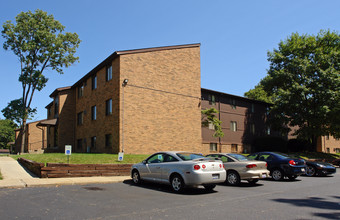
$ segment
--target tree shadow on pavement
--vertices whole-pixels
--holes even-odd
[[[327,201],[326,198],[314,197],[308,197],[310,198],[300,199],[273,199],[272,201],[283,203],[285,203],[300,207],[308,207],[317,209],[330,210],[338,211],[340,208],[340,201],[338,202],[331,201]],[[326,213],[313,213],[314,216],[322,217],[328,219],[340,219],[340,212],[334,212],[332,213],[328,212]],[[332,196],[330,197],[333,198],[340,199],[340,197]]]
[[[153,183],[149,182],[145,182],[145,181],[138,185],[134,184],[135,183],[131,180],[124,180],[123,183],[131,186],[138,187],[145,189],[153,190],[162,192],[167,193],[182,195],[199,195],[216,193],[218,191],[212,190],[207,190],[201,186],[197,188],[189,188],[189,187],[184,189],[183,192],[179,193],[174,192],[169,185],[163,184]]]

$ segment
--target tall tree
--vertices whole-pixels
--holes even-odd
[[[74,55],[80,43],[79,36],[75,33],[64,32],[65,27],[58,21],[54,19],[53,15],[49,15],[44,11],[37,9],[34,13],[30,11],[26,12],[22,12],[15,17],[16,25],[10,21],[6,21],[3,25],[2,36],[6,39],[2,47],[6,50],[12,50],[19,60],[21,65],[19,76],[19,81],[22,86],[21,106],[22,110],[18,110],[20,119],[20,123],[23,140],[25,137],[26,121],[32,110],[30,106],[35,92],[43,89],[46,85],[48,78],[43,74],[46,69],[52,69],[63,75],[63,68],[69,66],[79,59]],[[21,152],[24,152],[24,140],[22,142]],[[10,103],[10,105],[15,105],[15,103]]]
[[[340,136],[340,130],[339,124],[340,120],[340,108],[339,104],[340,90],[340,35],[336,32],[327,31],[321,30],[316,36],[312,35],[301,35],[294,33],[285,40],[279,43],[278,48],[268,53],[268,59],[270,66],[266,77],[260,82],[258,86],[264,89],[266,95],[272,99],[274,104],[271,110],[272,120],[272,125],[277,129],[281,128],[288,129],[293,127],[297,128],[294,134],[299,137],[308,140],[316,147],[316,141],[319,136],[330,134],[334,136]]]

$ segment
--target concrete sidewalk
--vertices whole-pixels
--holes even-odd
[[[122,181],[130,179],[132,178],[128,176],[121,176],[99,177],[83,177],[61,178],[41,178],[37,177],[33,174],[23,168],[17,161],[10,157],[4,156],[0,156],[0,171],[3,178],[0,182],[0,188],[22,188],[26,187],[49,186],[69,185],[82,184],[108,183],[124,182]]]

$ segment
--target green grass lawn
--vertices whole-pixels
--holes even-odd
[[[124,164],[131,163],[139,163],[145,159],[150,155],[142,155],[124,154],[124,160],[120,162],[117,154],[104,154],[82,153],[72,153],[69,158],[69,163],[72,164],[115,164],[120,163]],[[45,154],[31,154],[15,155],[11,155],[12,158],[16,159],[20,157],[28,159],[36,162],[45,163],[67,163],[67,156],[63,153],[47,153]],[[340,158],[340,154],[332,154],[312,152],[305,152],[301,153],[289,153],[289,156],[295,157],[299,157],[307,160],[310,159],[325,159],[331,161],[337,158]]]
[[[3,179],[0,171],[0,180],[2,180]]]
[[[72,164],[115,164],[120,163],[124,164],[133,163],[139,163],[145,159],[150,155],[139,155],[125,154],[123,162],[118,161],[118,154],[103,154],[81,153],[73,153],[69,157],[69,163]],[[67,156],[63,153],[48,153],[44,154],[31,154],[15,155],[11,155],[12,158],[17,159],[20,157],[37,162],[42,163],[67,163]]]

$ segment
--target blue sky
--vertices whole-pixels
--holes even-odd
[[[0,9],[0,20],[1,26],[7,20],[14,22],[16,15],[23,11],[41,9],[51,14],[66,27],[66,31],[78,33],[82,42],[77,52],[80,62],[66,69],[62,76],[52,71],[45,72],[50,81],[42,91],[35,94],[32,107],[38,107],[38,113],[33,120],[46,119],[46,111],[45,106],[52,101],[49,96],[56,88],[73,85],[79,79],[112,53],[118,50],[123,50],[195,43],[201,43],[201,86],[204,88],[241,96],[247,91],[252,88],[264,77],[269,66],[267,59],[267,52],[277,48],[278,43],[294,32],[302,34],[317,34],[320,29],[340,30],[340,1],[336,0],[240,0],[236,1],[224,0],[217,1],[185,0],[171,0],[166,1],[158,0],[81,0],[60,0],[56,1],[46,0],[13,0],[2,2]],[[22,90],[18,80],[20,65],[16,56],[10,51],[5,51],[2,47],[4,39],[0,36],[0,110],[7,106],[8,102],[21,97]]]

